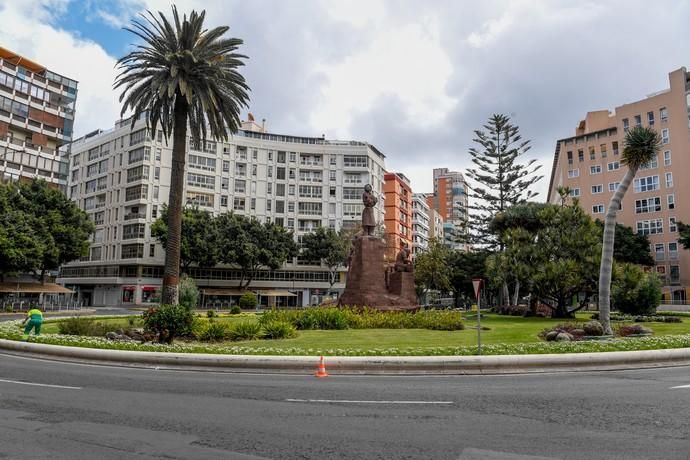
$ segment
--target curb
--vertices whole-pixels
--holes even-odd
[[[618,370],[681,366],[690,365],[690,348],[674,349],[612,352],[528,355],[462,356],[406,357],[325,357],[328,372],[337,374],[444,375],[483,375]],[[0,339],[0,349],[47,359],[133,367],[146,367],[159,369],[198,370],[224,372],[313,374],[318,367],[319,357],[297,356],[223,355],[109,350],[41,344]]]

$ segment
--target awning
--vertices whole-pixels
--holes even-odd
[[[61,294],[71,294],[73,291],[62,286],[52,283],[41,284],[39,283],[0,283],[0,292],[7,293],[38,293]]]
[[[249,291],[243,291],[239,289],[235,288],[203,288],[201,292],[205,295],[228,296],[240,296]]]
[[[270,297],[295,297],[298,295],[288,291],[282,290],[261,290],[263,291],[258,291],[259,294],[263,296]]]

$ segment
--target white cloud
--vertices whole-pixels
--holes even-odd
[[[66,31],[55,28],[49,24],[64,11],[66,1],[26,1],[20,2],[7,1],[0,4],[0,10],[3,20],[3,26],[0,30],[0,44],[45,66],[52,71],[79,81],[76,110],[75,127],[75,137],[98,128],[109,128],[119,117],[119,106],[116,95],[111,88],[115,74],[114,67],[116,60],[107,54],[101,46],[91,41],[78,38]]]

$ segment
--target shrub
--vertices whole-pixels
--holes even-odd
[[[59,322],[58,327],[59,333],[65,335],[90,336],[103,336],[108,330],[108,326],[102,322],[98,322],[93,319],[80,317],[76,317],[68,318]]]
[[[241,307],[238,305],[233,305],[230,309],[230,314],[236,315],[241,313]]]
[[[263,333],[264,338],[271,339],[280,339],[293,338],[297,336],[297,331],[295,327],[291,323],[284,321],[269,321],[263,325],[264,335]]]
[[[241,296],[239,300],[239,304],[240,308],[247,309],[253,309],[257,307],[258,302],[257,298],[255,294],[251,292],[247,292]]]
[[[585,335],[590,336],[602,336],[604,333],[604,329],[600,322],[596,320],[592,320],[584,324],[582,328],[584,331]]]
[[[193,320],[193,315],[187,307],[180,305],[161,305],[157,307],[150,308],[143,313],[144,330],[158,334],[159,343],[173,343],[174,338],[190,334],[192,330]]]
[[[206,314],[207,318],[212,319],[210,318],[215,318],[217,315],[215,311],[211,309],[206,312]]]
[[[261,326],[259,323],[251,321],[244,321],[236,324],[228,330],[228,337],[232,340],[238,341],[243,340],[254,340],[260,337]]]
[[[206,325],[203,329],[199,335],[199,339],[203,341],[221,341],[225,339],[228,334],[228,329],[226,325],[222,323],[212,322]]]
[[[639,324],[633,324],[631,325],[621,325],[615,330],[616,334],[622,337],[628,337],[626,336],[645,334],[643,335],[648,335],[653,333],[652,329]]]
[[[425,311],[421,312],[418,312],[413,315],[414,326],[418,328],[422,328],[434,330],[443,330],[447,331],[460,330],[464,329],[464,325],[462,322],[462,317],[460,312],[448,311]]]
[[[645,273],[641,267],[633,264],[617,264],[614,268],[613,279],[611,291],[611,303],[613,308],[625,314],[640,315],[655,313],[657,307],[660,303],[662,298],[661,281],[656,273]]]
[[[199,291],[193,279],[187,275],[183,275],[179,282],[179,304],[190,310],[197,308],[199,297]]]

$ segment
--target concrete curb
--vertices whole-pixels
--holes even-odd
[[[676,349],[614,352],[526,355],[466,356],[398,357],[326,357],[327,372],[335,374],[392,374],[419,375],[428,374],[473,375],[618,370],[690,365],[690,348]],[[301,356],[268,356],[200,354],[106,350],[41,344],[0,339],[0,349],[47,359],[84,362],[97,364],[164,369],[179,369],[224,372],[279,373],[310,374],[316,372],[319,357]]]

